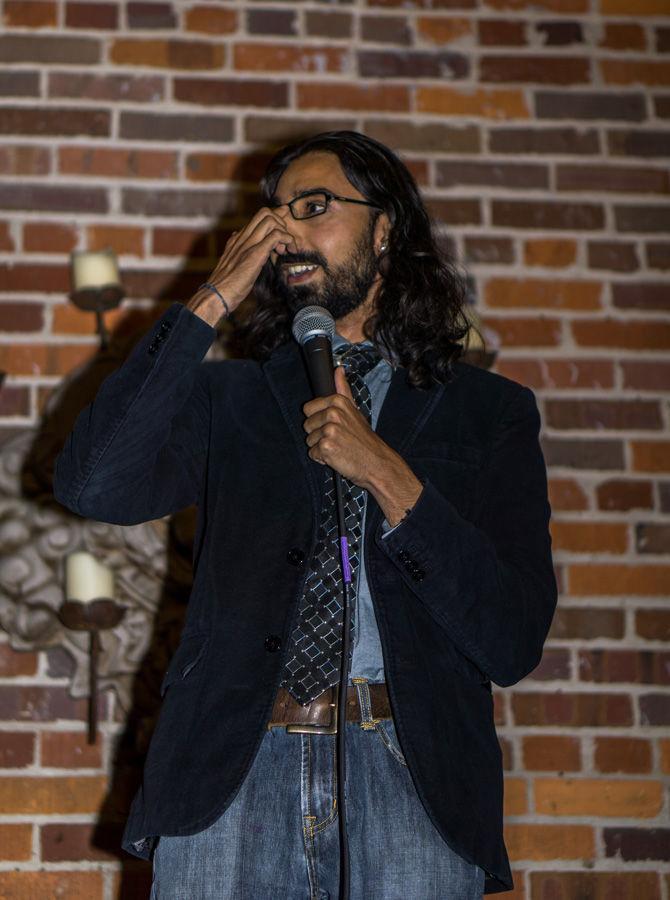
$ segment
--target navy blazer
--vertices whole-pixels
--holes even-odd
[[[124,848],[149,859],[154,835],[195,833],[215,821],[231,802],[249,770],[264,734],[281,677],[309,557],[314,544],[327,469],[307,457],[301,406],[312,396],[299,349],[293,342],[278,348],[267,362],[241,361],[202,362],[217,332],[180,303],[173,303],[137,345],[123,365],[103,382],[93,403],[81,412],[55,466],[54,496],[74,513],[101,521],[129,525],[165,516],[196,502],[198,510],[193,562],[194,578],[183,634],[162,683],[163,704],[124,834]],[[382,511],[370,495],[365,538],[365,563],[380,633],[390,701],[400,744],[421,802],[441,836],[457,853],[486,870],[485,893],[512,890],[513,882],[503,836],[503,785],[502,756],[494,725],[491,685],[513,685],[538,666],[556,604],[545,465],[538,439],[540,419],[532,391],[506,378],[458,361],[452,381],[423,390],[412,388],[402,367],[393,374],[376,432],[405,459],[425,485],[415,507],[397,529],[382,542]]]

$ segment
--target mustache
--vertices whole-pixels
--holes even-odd
[[[301,251],[303,252],[293,253],[288,252],[277,258],[275,266],[277,272],[280,266],[284,266],[300,264],[313,264],[321,266],[325,270],[327,270],[327,261],[321,254],[315,251]]]

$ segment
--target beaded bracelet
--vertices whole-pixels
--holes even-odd
[[[225,316],[227,319],[230,315],[230,310],[226,301],[215,285],[209,282],[206,282],[200,285],[199,290],[205,288],[216,294],[222,302],[225,309]]]

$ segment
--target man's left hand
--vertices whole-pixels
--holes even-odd
[[[315,399],[302,406],[306,417],[303,427],[307,434],[308,455],[315,461],[329,466],[353,483],[371,492],[381,507],[390,525],[396,524],[416,501],[423,486],[402,458],[375,433],[354,402],[343,367],[335,369],[336,394]]]

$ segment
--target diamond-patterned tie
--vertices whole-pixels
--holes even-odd
[[[292,634],[284,675],[281,683],[301,705],[307,704],[339,680],[343,610],[338,530],[333,479],[328,476],[315,548],[299,607],[297,623]],[[380,354],[370,345],[345,344],[334,353],[343,362],[353,397],[359,409],[370,422],[372,398],[363,377],[380,361]],[[353,651],[354,617],[353,613],[361,540],[362,515],[365,503],[365,490],[343,478],[342,484],[351,573],[350,602],[352,606],[350,656]]]

